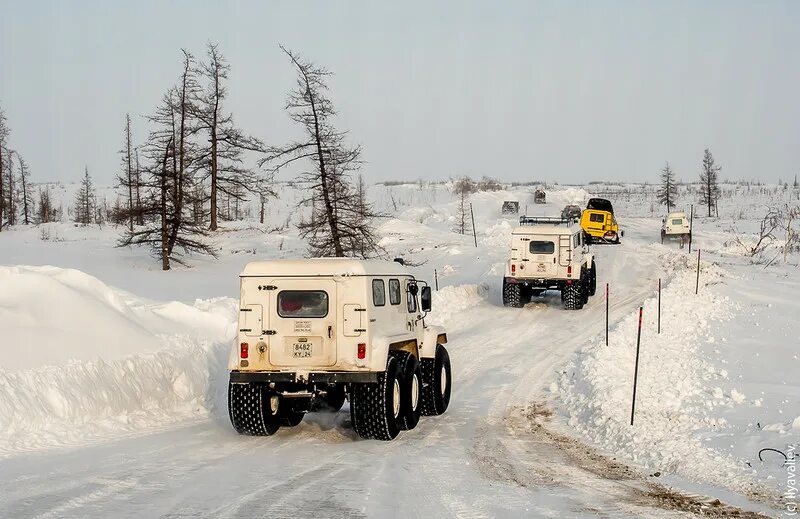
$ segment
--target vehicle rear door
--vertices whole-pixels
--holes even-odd
[[[533,236],[526,245],[526,251],[528,259],[528,264],[527,268],[531,269],[525,276],[540,278],[552,278],[557,272],[558,250],[558,236],[552,236],[544,235],[542,236]]]
[[[337,358],[336,328],[337,310],[337,289],[336,282],[330,279],[276,279],[270,281],[270,310],[267,325],[269,360],[273,365],[298,367],[315,366],[325,367],[335,365]]]

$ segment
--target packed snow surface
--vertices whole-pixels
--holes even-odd
[[[268,211],[269,223],[231,222],[212,238],[220,259],[188,257],[188,265],[164,274],[144,250],[114,247],[120,229],[73,226],[64,222],[0,232],[0,516],[14,517],[139,517],[143,516],[268,517],[318,515],[334,517],[391,516],[518,517],[610,516],[673,517],[686,512],[636,492],[659,480],[689,492],[717,496],[734,505],[775,515],[776,496],[785,491],[785,471],[775,458],[757,459],[764,446],[785,451],[800,440],[800,421],[797,341],[800,283],[794,264],[754,265],[730,240],[730,211],[719,220],[696,220],[695,247],[703,249],[698,292],[695,296],[696,255],[659,242],[660,217],[645,194],[623,187],[612,201],[625,234],[622,245],[592,247],[598,267],[598,293],[581,312],[564,311],[557,293],[546,292],[521,310],[502,307],[500,286],[514,217],[499,214],[503,200],[515,200],[530,214],[557,215],[566,203],[583,203],[609,186],[547,188],[548,204],[534,206],[531,186],[472,195],[477,237],[454,233],[458,202],[443,186],[420,184],[372,187],[373,201],[389,214],[377,227],[388,256],[411,259],[416,276],[439,284],[430,321],[447,327],[455,383],[451,406],[445,416],[428,418],[390,444],[355,439],[347,407],[335,415],[311,414],[300,425],[269,438],[240,437],[229,427],[226,407],[227,361],[236,333],[238,272],[251,259],[303,257],[305,246],[289,223],[300,195],[289,187]],[[732,189],[730,197],[740,197],[737,233],[754,228],[758,202],[774,194]],[[639,306],[644,310],[634,427],[629,424]],[[610,284],[610,345],[605,346],[605,283]],[[632,483],[616,479],[621,461],[640,473]],[[657,283],[661,278],[661,334],[657,333]]]

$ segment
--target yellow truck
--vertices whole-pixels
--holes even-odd
[[[603,243],[620,244],[620,237],[624,236],[624,231],[621,231],[615,218],[612,204],[608,200],[600,198],[591,198],[581,216],[581,226],[584,232],[584,238],[587,243]]]

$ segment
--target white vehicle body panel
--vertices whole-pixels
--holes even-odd
[[[408,287],[418,282],[401,264],[384,261],[327,259],[262,261],[248,264],[241,275],[240,314],[238,339],[230,355],[229,369],[240,371],[284,371],[301,373],[335,371],[384,371],[389,349],[407,349],[422,358],[434,357],[437,341],[446,341],[443,328],[424,324],[424,315],[419,306],[419,294],[412,296]],[[306,315],[306,296],[323,302],[327,296],[327,308],[320,302],[318,314]],[[248,354],[246,360],[240,356],[242,343],[248,343]],[[363,359],[358,358],[359,343],[365,345],[366,353]]]

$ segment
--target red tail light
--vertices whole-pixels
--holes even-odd
[[[567,268],[567,275],[570,276],[571,276],[572,272],[572,267],[570,264]]]
[[[364,343],[358,343],[358,345],[357,358],[362,360],[365,359],[366,353],[366,344]]]
[[[243,360],[248,358],[249,350],[249,344],[244,342],[240,344],[240,356]]]
[[[515,264],[511,264],[511,273],[514,274],[516,270],[516,266]]]

